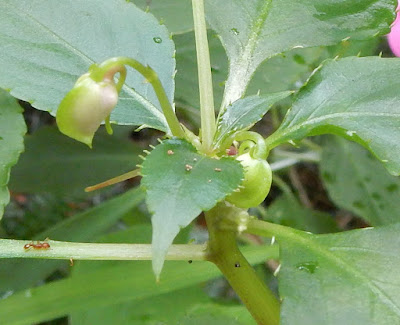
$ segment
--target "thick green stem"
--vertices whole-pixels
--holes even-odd
[[[117,72],[121,71],[117,68],[127,65],[133,68],[143,75],[152,86],[158,99],[165,117],[173,135],[184,139],[184,133],[166,94],[156,72],[151,67],[142,65],[141,63],[131,58],[125,57],[117,57],[105,61],[92,71],[92,78],[101,80],[111,71],[115,70]],[[124,70],[120,68],[122,72]]]
[[[192,0],[194,25],[196,43],[196,47],[198,67],[199,91],[200,95],[201,121],[201,130],[203,149],[206,153],[211,151],[213,139],[216,131],[216,127],[214,105],[212,80],[210,58],[207,36],[207,29],[204,11],[204,0]]]
[[[236,240],[236,231],[232,230],[225,230],[220,227],[221,220],[230,214],[236,214],[240,210],[236,208],[228,206],[222,203],[206,213],[206,217],[209,234],[208,258],[211,262],[215,263],[227,279],[230,284],[246,306],[259,325],[279,325],[279,303],[276,298],[260,279],[245,258],[241,253],[238,248]]]
[[[0,258],[33,258],[87,260],[152,260],[152,249],[150,244],[114,244],[92,243],[87,243],[65,242],[49,240],[42,242],[22,240],[18,240],[0,239]],[[166,260],[207,260],[206,245],[186,244],[188,245],[172,245],[167,253]],[[44,242],[50,246],[47,248],[36,248],[32,246],[27,249],[23,246],[31,244],[40,247]]]

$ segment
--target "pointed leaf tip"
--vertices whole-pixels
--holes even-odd
[[[152,244],[153,248],[153,270],[156,276],[159,277],[169,248],[180,229],[187,226],[202,212],[210,209],[234,190],[240,183],[243,176],[243,171],[240,163],[228,157],[217,160],[199,154],[191,144],[183,140],[171,139],[161,143],[149,154],[143,163],[142,172],[142,186],[146,188],[148,205],[153,214],[152,218],[153,232]],[[221,169],[221,172],[215,172],[215,168]]]

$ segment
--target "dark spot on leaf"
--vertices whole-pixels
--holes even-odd
[[[323,179],[328,183],[334,183],[336,180],[335,175],[331,175],[333,174],[327,172],[323,172],[322,175]]]
[[[151,315],[145,314],[141,316],[140,315],[140,319],[143,321],[147,321],[151,319]]]
[[[394,192],[398,190],[398,185],[394,183],[389,185],[386,187],[386,190],[389,192]]]
[[[363,203],[360,201],[355,201],[352,203],[353,207],[358,208],[363,208],[365,207],[364,203]]]
[[[190,260],[188,262],[189,264],[193,264],[191,263],[194,261]]]
[[[239,31],[235,28],[231,28],[231,32],[235,35],[239,35]]]
[[[153,41],[158,44],[162,43],[162,39],[159,37],[155,37],[154,36]]]
[[[235,267],[238,268],[241,266],[240,263],[235,263]]]
[[[381,199],[381,195],[375,192],[371,194],[371,197],[376,200],[380,200]]]
[[[366,154],[369,159],[374,160],[375,160],[375,158],[371,152],[367,151],[367,153]]]
[[[299,64],[302,65],[306,64],[306,62],[303,56],[299,55],[300,54],[295,54],[293,57],[294,61]]]
[[[315,272],[319,267],[318,263],[316,262],[303,262],[305,263],[300,263],[296,265],[296,268],[301,271],[305,271],[311,274],[315,273]]]

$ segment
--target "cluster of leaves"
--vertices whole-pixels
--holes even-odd
[[[394,18],[395,0],[347,1],[230,1],[206,0],[206,12],[208,21],[215,96],[222,108],[216,138],[217,145],[238,130],[251,128],[280,99],[283,107],[291,107],[279,127],[266,141],[271,149],[289,142],[298,146],[286,150],[298,157],[304,148],[300,141],[306,136],[332,133],[347,139],[324,137],[319,162],[322,180],[333,202],[379,228],[323,235],[295,232],[293,236],[277,236],[280,252],[279,294],[283,300],[281,324],[395,324],[400,322],[400,300],[396,270],[400,263],[397,255],[400,182],[394,175],[400,175],[400,97],[398,93],[400,60],[359,56],[372,54],[377,41],[371,38],[387,33]],[[54,114],[61,99],[91,64],[116,56],[132,57],[156,70],[171,103],[175,102],[188,122],[197,127],[198,99],[190,0],[152,1],[149,9],[157,18],[122,0],[102,2],[97,0],[52,2],[3,0],[0,6],[0,42],[5,45],[0,53],[0,86],[16,98],[30,102],[36,108]],[[81,324],[139,321],[144,324],[173,323],[254,324],[243,306],[220,306],[205,295],[197,284],[218,276],[216,269],[205,263],[179,263],[166,265],[161,285],[155,285],[147,263],[79,263],[71,276],[60,281],[29,289],[58,269],[66,268],[63,261],[48,261],[39,265],[31,261],[10,260],[0,265],[1,290],[7,298],[0,302],[0,314],[6,323],[28,324],[69,314],[72,323]],[[181,228],[187,226],[203,211],[211,208],[240,184],[242,172],[238,164],[229,159],[216,160],[199,155],[193,146],[181,140],[167,140],[155,147],[142,164],[148,205],[152,213],[155,270],[160,271],[166,251]],[[83,187],[133,168],[140,148],[128,141],[126,129],[122,127],[115,138],[97,137],[93,152],[63,137],[51,129],[43,129],[25,139],[26,151],[13,170],[9,185],[12,190],[26,193],[49,192],[76,197]],[[137,188],[57,224],[34,237],[75,241],[150,242],[151,229],[129,213],[144,199],[144,193]],[[118,106],[111,115],[112,122],[167,131],[168,127],[153,89],[136,72],[129,72]],[[0,95],[0,210],[9,202],[7,186],[11,168],[23,149],[23,136],[26,131],[20,106],[3,90]],[[302,207],[294,196],[286,194],[266,209],[266,218],[298,229],[320,233],[338,231],[330,216]],[[278,258],[275,245],[246,248],[248,261],[258,264],[268,258]],[[104,232],[123,217],[130,229],[103,236]],[[282,163],[277,152],[271,152],[274,163]],[[131,1],[145,9],[148,1]],[[166,304],[175,300],[173,312]],[[287,98],[294,89],[298,93],[292,98]],[[281,113],[276,106],[274,110],[278,119]],[[177,240],[188,241],[184,233]]]

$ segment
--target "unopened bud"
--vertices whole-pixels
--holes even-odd
[[[73,88],[63,99],[58,109],[56,116],[56,120],[59,130],[66,135],[86,144],[92,148],[92,141],[95,133],[103,121],[107,119],[118,102],[118,93],[114,81],[108,79],[98,82],[93,80],[88,73],[83,75],[78,79]]]

